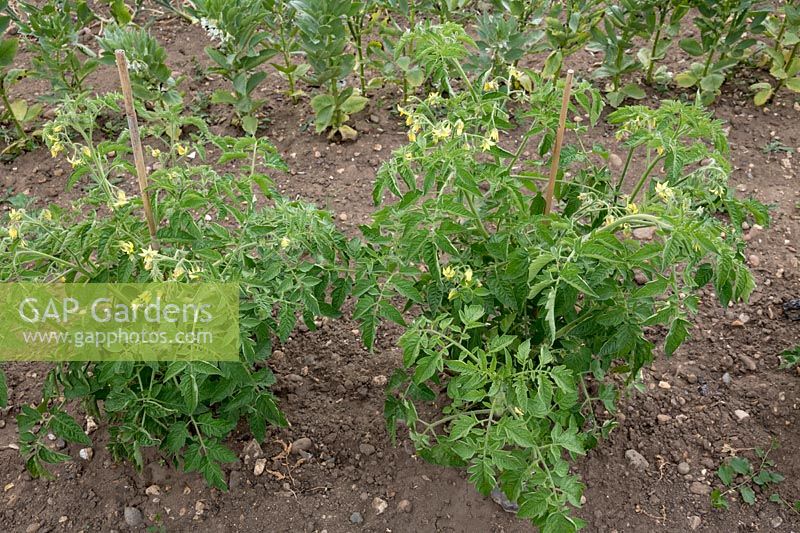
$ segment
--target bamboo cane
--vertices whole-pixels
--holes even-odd
[[[548,214],[552,211],[552,207],[554,198],[554,189],[560,161],[560,156],[566,124],[566,119],[569,103],[574,71],[570,68],[567,72],[565,81],[556,139],[551,160],[549,179],[545,197],[546,203],[544,214]]]
[[[139,130],[137,117],[135,109],[131,84],[128,69],[128,64],[124,50],[116,50],[115,55],[123,94],[126,113],[138,182],[147,224],[151,239],[151,247],[155,250],[159,249],[159,243],[156,236],[156,226],[148,191],[148,180]]]

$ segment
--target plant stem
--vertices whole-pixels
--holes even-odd
[[[4,83],[4,79],[0,79],[0,95],[9,116],[10,116],[19,136],[23,140],[27,140],[27,136],[21,123],[16,117],[10,103]]]
[[[618,197],[627,174],[629,167],[635,148],[636,147],[632,146],[630,148],[619,179],[615,187],[615,191],[614,198],[615,202]]]
[[[791,66],[794,61],[798,51],[800,48],[800,41],[793,46],[788,59],[785,65],[785,71],[791,69]],[[775,92],[777,93],[777,91],[784,87],[788,77],[779,81],[778,85]]]
[[[554,149],[551,159],[550,175],[545,197],[546,203],[544,214],[549,214],[552,210],[555,183],[558,171],[560,160],[560,155],[566,124],[566,117],[569,105],[570,95],[574,71],[571,69],[567,71],[559,118],[559,122]]]
[[[646,75],[646,81],[648,85],[652,84],[655,61],[654,59],[660,38],[665,12],[661,10],[659,12],[659,19],[657,23],[657,28],[650,53],[650,61]]]
[[[644,184],[647,179],[655,167],[657,163],[664,159],[664,156],[659,156],[650,164],[640,179],[630,197],[632,203],[634,202],[637,196]]]

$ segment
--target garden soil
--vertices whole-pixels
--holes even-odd
[[[266,442],[256,447],[243,425],[228,442],[241,459],[226,469],[231,492],[207,488],[199,476],[179,473],[153,453],[140,474],[128,463],[114,463],[104,447],[108,433],[102,424],[93,434],[93,457],[83,461],[76,446],[64,449],[76,460],[55,468],[53,480],[31,480],[16,449],[16,407],[0,412],[0,530],[10,532],[114,531],[295,532],[522,532],[534,529],[473,490],[463,471],[434,466],[417,457],[402,430],[393,445],[383,423],[383,385],[401,360],[394,329],[381,330],[373,354],[363,350],[355,322],[325,320],[317,331],[298,330],[268,361],[279,381],[274,390],[291,426],[270,431]],[[574,465],[586,485],[585,503],[578,512],[591,532],[800,531],[800,515],[767,499],[773,491],[757,492],[757,504],[749,506],[732,496],[730,510],[712,510],[708,493],[720,483],[713,472],[733,453],[754,459],[753,449],[780,445],[769,456],[785,479],[773,489],[789,502],[800,500],[800,375],[780,368],[779,353],[800,343],[800,322],[792,322],[782,313],[782,302],[800,296],[800,103],[787,92],[763,109],[753,106],[746,87],[764,73],[743,73],[730,83],[712,111],[727,124],[735,169],[731,184],[741,196],[752,196],[772,206],[772,226],[746,229],[747,254],[759,285],[749,303],[723,308],[707,290],[690,340],[671,358],[660,357],[644,374],[645,393],[633,391],[620,402],[617,430]],[[267,99],[265,133],[276,145],[292,170],[275,178],[283,195],[309,200],[334,212],[338,225],[351,236],[357,234],[357,225],[369,221],[372,185],[377,168],[405,139],[404,127],[391,110],[398,97],[387,90],[375,95],[366,111],[354,117],[358,141],[334,145],[314,132],[307,98],[295,107],[281,94],[285,84],[271,72],[261,96]],[[233,133],[228,109],[208,106],[202,95],[221,85],[220,79],[207,75],[206,38],[200,29],[162,14],[152,30],[169,51],[171,67],[185,75],[186,102],[215,120],[217,131]],[[69,168],[41,147],[0,166],[0,190],[33,195],[44,201],[67,204],[82,190],[64,191]],[[37,401],[46,364],[6,364],[12,406]],[[600,124],[584,142],[603,142],[614,148],[612,128]],[[578,75],[588,75],[596,59],[585,53],[569,60]],[[97,90],[116,90],[114,70],[97,73],[93,84]],[[47,89],[36,81],[16,88],[28,96]],[[653,94],[641,103],[657,106],[658,98],[678,98],[678,94]],[[267,459],[263,473],[254,474],[256,460]]]

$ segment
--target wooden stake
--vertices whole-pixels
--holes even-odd
[[[127,59],[124,50],[116,50],[115,55],[123,94],[126,113],[138,182],[147,224],[151,239],[151,247],[155,250],[159,250],[159,244],[156,235],[156,226],[147,189],[148,181],[141,140],[139,132],[137,115],[135,109],[131,84],[129,76]]]
[[[560,154],[562,146],[566,123],[566,119],[569,103],[574,71],[571,69],[567,71],[559,119],[559,126],[557,132],[555,144],[552,155],[548,186],[546,192],[546,204],[544,214],[549,214],[552,210],[554,195],[555,182],[557,177],[560,160]]]

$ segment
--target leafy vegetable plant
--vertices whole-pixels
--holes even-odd
[[[562,86],[531,73],[530,92],[500,80],[481,90],[462,74],[460,64],[472,50],[455,46],[429,50],[452,79],[450,87],[464,87],[447,98],[429,98],[405,109],[411,139],[379,170],[373,198],[384,205],[363,230],[368,245],[359,262],[353,290],[364,339],[371,345],[377,323],[386,318],[407,327],[399,342],[404,364],[389,380],[385,414],[393,432],[401,420],[421,457],[436,463],[467,468],[470,479],[484,495],[498,487],[520,507],[519,514],[547,532],[575,531],[583,525],[568,509],[580,505],[582,486],[568,463],[611,431],[617,395],[654,357],[655,344],[644,329],[657,326],[665,331],[664,351],[670,355],[687,339],[700,288],[711,282],[722,304],[749,295],[755,284],[744,263],[740,233],[713,215],[716,210],[745,212],[726,185],[730,170],[722,126],[697,107],[666,101],[660,109],[622,108],[610,116],[642,173],[616,172],[601,164],[579,144],[565,147],[557,168],[556,211],[546,214],[542,187],[559,121]],[[585,83],[577,86],[570,113],[587,113],[592,124],[600,116],[600,96]],[[504,149],[506,132],[521,126],[526,133],[515,150]],[[512,105],[530,110],[514,121],[508,110]],[[533,142],[537,158],[523,162],[522,153]],[[413,306],[418,311],[408,324],[402,311]],[[567,126],[579,135],[588,126],[571,122]]]
[[[664,66],[656,68],[657,63],[665,58],[674,38],[679,33],[681,20],[689,11],[689,4],[683,0],[673,0],[668,2],[645,3],[640,7],[644,8],[647,40],[648,45],[639,50],[637,57],[646,73],[645,80],[647,84],[659,83],[666,84],[670,79],[670,75]]]
[[[157,447],[164,458],[188,471],[199,471],[212,487],[227,488],[220,465],[237,459],[222,440],[245,418],[254,437],[263,441],[268,424],[287,424],[269,388],[276,380],[264,362],[271,354],[273,340],[286,341],[299,316],[313,329],[315,315],[336,316],[350,285],[347,275],[339,275],[350,251],[345,240],[335,229],[330,216],[303,202],[287,201],[273,192],[267,171],[285,168],[270,142],[254,136],[239,138],[213,136],[200,124],[168,150],[149,153],[162,164],[151,174],[153,206],[158,224],[159,250],[152,249],[146,225],[139,215],[142,201],[106,179],[108,153],[124,151],[125,136],[115,142],[83,143],[85,131],[72,128],[107,112],[119,113],[116,94],[69,104],[45,129],[45,138],[52,150],[65,153],[96,185],[72,208],[51,207],[38,211],[12,211],[0,234],[0,280],[66,283],[177,281],[187,283],[205,281],[238,282],[241,292],[239,314],[241,353],[239,362],[77,362],[57,364],[46,376],[42,399],[36,406],[22,406],[19,418],[21,452],[32,475],[47,475],[46,464],[64,461],[70,457],[47,447],[45,436],[49,431],[71,442],[90,443],[79,424],[67,414],[67,405],[79,400],[87,413],[108,422],[110,438],[109,447],[115,457],[128,458],[141,469],[144,448]],[[229,172],[221,175],[204,156],[213,145]],[[270,207],[258,207],[256,194],[270,198]],[[241,162],[240,168],[231,168],[229,162]]]
[[[265,5],[268,14],[265,18],[264,23],[268,31],[269,46],[276,51],[282,62],[271,62],[272,66],[288,81],[288,95],[296,104],[303,92],[297,88],[297,81],[308,72],[309,67],[308,63],[297,63],[292,59],[301,53],[299,38],[299,30],[295,22],[296,12],[289,2],[282,0],[265,0]]]
[[[604,3],[600,0],[568,0],[561,2],[555,1],[551,3],[547,15],[544,20],[545,41],[541,44],[540,51],[550,50],[544,64],[543,72],[546,76],[559,77],[562,69],[564,59],[583,48],[590,38],[592,28],[599,24],[604,12]]]
[[[771,45],[765,46],[763,50],[768,62],[770,73],[777,82],[775,86],[767,82],[762,82],[751,85],[751,89],[755,91],[754,102],[758,105],[762,105],[771,99],[776,92],[785,87],[795,92],[800,92],[800,3],[793,3],[787,2],[775,13],[769,15],[765,22],[765,33],[772,41]]]
[[[11,86],[25,76],[27,72],[23,69],[12,68],[18,49],[18,39],[11,37],[0,37],[0,100],[3,106],[2,112],[0,112],[0,122],[12,122],[16,135],[16,140],[9,143],[7,147],[3,150],[3,154],[8,153],[28,143],[29,137],[25,127],[37,118],[42,109],[41,104],[30,105],[23,99],[17,99],[12,101],[9,92]],[[0,0],[0,35],[4,35],[10,24],[11,17],[4,14],[8,7],[7,0]]]
[[[758,447],[755,451],[759,461],[755,467],[746,457],[732,457],[719,467],[716,473],[725,488],[713,490],[710,496],[712,505],[716,508],[729,509],[728,496],[738,493],[742,501],[749,505],[753,505],[756,501],[757,496],[754,488],[758,487],[758,492],[763,492],[769,490],[771,486],[784,480],[784,476],[772,470],[776,463],[768,458],[770,452],[777,448],[774,443],[767,451]],[[778,503],[784,503],[779,494],[773,493],[769,500]]]
[[[232,105],[245,131],[250,134],[254,133],[257,126],[256,113],[265,101],[253,97],[254,91],[265,78],[267,73],[257,68],[277,54],[275,50],[267,46],[268,34],[262,29],[263,21],[269,14],[261,0],[198,0],[195,5],[195,15],[213,43],[213,45],[206,48],[206,52],[215,64],[212,70],[227,79],[232,84],[232,90],[217,90],[212,97],[212,102]]]
[[[40,5],[23,2],[19,2],[19,7],[26,16],[25,20],[16,20],[20,33],[30,39],[29,48],[33,52],[32,64],[33,72],[37,77],[49,81],[53,89],[55,99],[67,95],[76,96],[85,90],[86,79],[98,66],[96,53],[80,41],[80,33],[95,17],[85,0],[48,0]]]
[[[702,60],[702,62],[693,62],[688,70],[675,76],[675,80],[680,87],[697,89],[700,100],[705,104],[712,102],[717,96],[728,74],[746,55],[757,42],[751,35],[761,33],[768,11],[762,8],[758,8],[753,0],[692,0],[691,5],[699,11],[693,22],[701,34],[699,40],[694,38],[685,38],[680,40],[680,47],[691,56]]]
[[[313,85],[323,87],[327,92],[312,97],[311,104],[316,116],[315,123],[317,133],[328,131],[329,139],[338,133],[344,139],[354,139],[358,133],[346,123],[350,115],[363,109],[368,100],[365,96],[355,93],[353,88],[347,86],[347,78],[353,71],[356,59],[354,54],[347,52],[348,36],[346,25],[348,18],[357,17],[361,8],[360,3],[349,0],[294,0],[290,3],[297,11],[296,21],[300,31],[302,47],[311,66],[310,80]]]
[[[178,81],[172,76],[172,72],[166,64],[167,52],[146,29],[128,25],[123,27],[110,26],[105,29],[103,34],[99,41],[102,51],[100,62],[107,64],[115,64],[115,51],[120,49],[125,51],[128,61],[134,96],[141,101],[151,102],[153,101],[162,102],[167,105],[173,105],[181,103],[181,97],[177,90]]]

